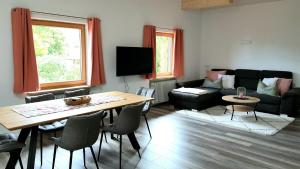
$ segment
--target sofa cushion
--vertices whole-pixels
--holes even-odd
[[[220,93],[222,96],[229,95],[237,95],[237,90],[235,89],[222,89],[221,91],[220,89]],[[256,90],[247,90],[247,94],[246,92],[247,95],[250,94],[256,93]]]
[[[235,72],[236,76],[236,82],[235,87],[246,87],[244,88],[249,89],[256,90],[257,88],[258,82],[260,78],[260,71],[256,70],[241,69],[237,69]]]
[[[206,78],[210,80],[211,81],[215,81],[219,79],[219,75],[225,75],[226,73],[226,71],[207,71],[206,74]]]
[[[226,71],[226,75],[235,75],[235,70],[227,69],[212,69],[212,71]]]
[[[280,95],[282,96],[291,88],[292,84],[292,79],[279,78],[278,82],[277,80],[277,84],[278,90]]]
[[[275,78],[273,77],[284,78],[291,79],[293,78],[293,74],[292,72],[284,71],[276,71],[268,70],[264,70],[262,71],[261,72],[261,76],[262,80],[264,78]]]
[[[265,112],[272,114],[279,115],[280,113],[280,105],[269,104],[263,103],[258,103],[258,105],[256,107],[256,111]]]
[[[218,75],[221,77],[222,81],[222,87],[225,89],[234,89],[235,87],[234,88],[235,80],[235,75]]]
[[[205,79],[204,83],[203,83],[202,87],[210,88],[221,89],[222,87],[222,79],[220,79],[222,78],[218,79],[214,81],[208,80],[210,79]]]
[[[257,89],[257,93],[262,94],[270,95],[273,96],[277,96],[278,94],[277,86],[276,83],[270,86],[265,85],[263,82],[259,81]]]
[[[250,96],[259,98],[261,101],[259,102],[265,104],[280,105],[281,101],[281,97],[277,96],[273,96],[264,94],[260,94],[256,92],[251,92],[253,93],[246,94]]]
[[[236,89],[224,89],[220,90],[220,92],[222,96],[229,95],[236,95],[237,93]]]

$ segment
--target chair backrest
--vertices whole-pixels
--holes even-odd
[[[89,95],[90,91],[89,89],[80,89],[76,90],[66,91],[64,92],[65,98],[72,97],[80,96],[85,95]]]
[[[155,90],[150,88],[140,87],[137,92],[136,94],[139,95],[147,97],[149,97],[153,98],[154,96]],[[146,102],[144,109],[143,107],[143,112],[147,112],[149,111],[151,107],[152,101],[147,101],[149,102]]]
[[[1,133],[0,136],[0,153],[3,152],[9,152],[25,146],[25,144],[18,142],[17,143],[17,139],[15,135],[11,133]]]
[[[92,145],[97,141],[100,130],[100,123],[101,119],[104,115],[103,111],[100,112],[88,115],[71,117],[67,120],[66,125],[64,129],[62,134],[61,141],[65,148],[69,150],[78,150]]]
[[[114,124],[116,131],[121,134],[127,134],[132,133],[138,129],[140,122],[140,118],[142,110],[145,105],[145,102],[135,105],[132,105],[124,107],[120,113],[120,114],[117,120]]]
[[[54,94],[50,93],[46,93],[46,94],[37,95],[33,96],[26,96],[25,98],[25,102],[28,103],[32,103],[44,101],[50,100],[54,100],[55,98]]]

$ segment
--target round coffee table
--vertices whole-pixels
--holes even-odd
[[[260,99],[255,97],[246,96],[242,99],[238,98],[238,96],[234,95],[227,95],[229,96],[224,96],[223,95],[222,100],[232,103],[230,104],[232,105],[226,106],[226,109],[224,113],[225,115],[228,110],[232,111],[231,121],[233,118],[234,113],[235,111],[244,112],[248,112],[246,113],[253,111],[256,120],[257,122],[257,118],[255,110],[257,103],[261,102],[260,101]]]

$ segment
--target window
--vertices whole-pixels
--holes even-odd
[[[67,87],[82,85],[86,85],[86,51],[85,28],[85,24],[78,24],[61,22],[38,20],[33,20],[33,32],[35,49],[38,71],[40,85],[41,89],[49,89]]]
[[[174,50],[174,38],[175,34],[174,33],[164,32],[157,32],[156,35],[156,67],[157,77],[162,77],[171,76],[173,75],[172,70],[173,70]]]

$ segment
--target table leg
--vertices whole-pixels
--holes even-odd
[[[36,125],[36,127],[32,127],[31,130],[31,135],[29,149],[28,160],[27,169],[34,169],[35,163],[36,148],[37,146],[38,129],[38,128]]]
[[[131,144],[136,151],[139,151],[140,147],[139,143],[138,142],[134,133],[131,133],[127,135],[129,139]]]
[[[111,110],[113,109],[109,110],[110,122],[110,124],[113,124],[114,120],[113,119],[113,110]],[[116,139],[112,133],[111,134],[111,139],[114,140]]]
[[[233,120],[234,112],[234,105],[232,105],[232,113],[231,120]]]
[[[110,111],[109,109],[110,120],[110,124],[113,124],[113,109],[111,109]],[[120,111],[121,113],[122,108],[117,108],[115,109],[118,115],[120,115]],[[111,139],[114,140],[118,140],[115,136],[114,138],[114,134],[111,133]]]
[[[227,107],[225,107],[224,115],[225,113],[226,115],[227,109]]]
[[[18,141],[25,144],[27,138],[30,132],[31,132],[31,135],[29,149],[28,160],[27,169],[34,169],[35,162],[35,158],[37,141],[38,131],[38,127],[37,126],[30,128],[22,129],[18,138]],[[17,162],[20,155],[22,149],[20,149],[15,151],[10,154],[10,158],[7,164],[6,169],[14,169]]]
[[[10,153],[10,157],[8,162],[6,166],[6,169],[14,169],[18,160],[22,149],[17,149],[19,150],[16,150]],[[18,140],[20,143],[24,143],[25,145],[25,142],[31,130],[30,128],[25,128],[27,129],[22,129],[19,135]]]

